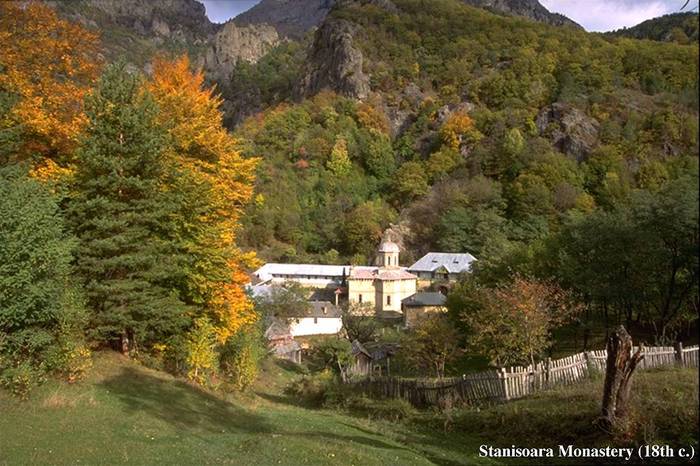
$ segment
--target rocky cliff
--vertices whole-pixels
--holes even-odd
[[[240,60],[255,63],[272,48],[281,41],[275,28],[267,24],[240,26],[232,22],[228,22],[212,37],[204,55],[203,64],[209,75],[210,79],[217,81],[229,79],[236,63]]]
[[[312,95],[325,88],[329,88],[340,94],[350,97],[364,99],[370,92],[369,78],[363,71],[363,54],[353,43],[353,38],[358,29],[356,25],[345,20],[329,19],[323,23],[316,33],[313,45],[309,52],[305,74],[297,89],[296,96],[301,97]]]
[[[55,0],[48,3],[56,8],[59,13],[68,18],[82,23],[90,27],[99,27],[100,31],[109,30],[114,27],[121,27],[144,37],[155,39],[170,39],[185,42],[197,43],[207,41],[210,36],[216,32],[217,26],[208,20],[204,6],[196,0],[163,0],[153,1],[131,0]]]

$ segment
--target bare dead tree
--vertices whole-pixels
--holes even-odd
[[[597,421],[598,425],[605,430],[615,426],[627,416],[631,387],[631,378],[636,367],[643,358],[642,351],[642,346],[632,355],[633,342],[631,337],[623,326],[619,326],[608,338],[606,347],[607,353],[606,372],[603,393],[601,416]]]

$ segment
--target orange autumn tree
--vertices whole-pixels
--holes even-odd
[[[473,301],[472,305],[466,307],[460,314],[462,321],[466,323],[470,331],[468,342],[472,350],[489,357],[490,361],[496,365],[528,363],[535,364],[537,356],[541,355],[551,344],[551,331],[573,320],[581,312],[582,307],[571,294],[553,283],[528,279],[516,275],[513,282],[492,289],[482,288],[471,290],[472,294],[469,299]]]
[[[170,188],[182,198],[182,205],[179,231],[173,233],[194,259],[185,273],[183,287],[189,301],[201,307],[213,324],[219,341],[223,343],[238,330],[256,319],[252,304],[245,294],[243,286],[248,280],[244,269],[255,265],[257,260],[252,253],[244,253],[236,247],[236,233],[243,208],[252,195],[256,160],[243,158],[237,149],[236,142],[223,126],[220,108],[222,101],[212,88],[206,87],[202,71],[192,71],[187,56],[174,60],[156,59],[148,88],[160,108],[159,121],[167,130],[171,138],[169,159],[178,173]]]
[[[22,160],[35,154],[39,155],[38,166],[44,173],[64,169],[69,165],[71,152],[75,146],[78,136],[86,121],[83,109],[83,98],[97,78],[100,68],[98,36],[78,25],[58,18],[53,9],[38,2],[0,1],[0,43],[2,47],[0,54],[0,91],[9,94],[15,101],[9,112],[9,117],[21,127],[23,144],[19,147],[17,157]]]
[[[453,149],[459,149],[463,144],[472,145],[477,143],[484,137],[476,128],[472,119],[465,113],[458,111],[448,117],[440,129],[440,136],[444,144]]]

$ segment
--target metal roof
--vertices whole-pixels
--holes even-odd
[[[449,273],[458,273],[470,271],[472,262],[477,259],[469,253],[452,253],[430,252],[424,256],[407,269],[411,272],[432,272],[443,266]]]
[[[261,280],[268,280],[274,275],[318,276],[342,278],[343,274],[349,276],[351,268],[356,269],[376,269],[376,267],[362,266],[340,265],[306,264],[295,264],[267,263],[253,273]]]
[[[444,306],[446,302],[446,296],[441,293],[437,292],[418,292],[411,296],[402,300],[402,304],[406,306]]]

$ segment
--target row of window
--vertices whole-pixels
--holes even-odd
[[[273,276],[277,278],[299,279],[318,280],[339,281],[338,277],[332,276],[317,276],[307,275],[285,274],[274,274]]]

